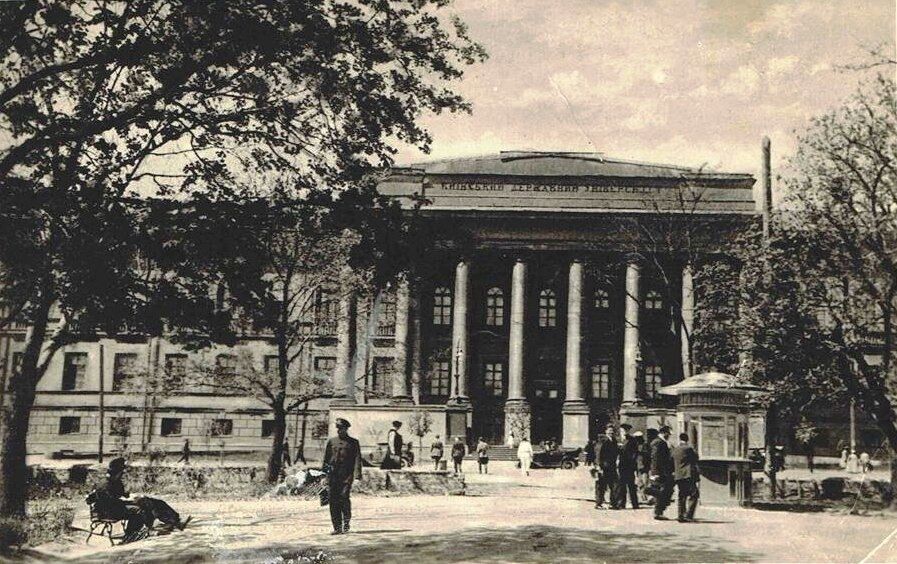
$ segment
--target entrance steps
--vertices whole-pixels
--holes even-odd
[[[504,445],[490,445],[487,454],[490,461],[517,461],[517,449],[515,448]],[[467,455],[465,459],[468,460],[476,460],[476,454],[475,450]]]

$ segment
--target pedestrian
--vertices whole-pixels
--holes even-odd
[[[434,441],[431,446],[430,455],[431,458],[434,462],[434,470],[438,471],[440,466],[440,462],[444,455],[444,443],[440,440],[440,436],[436,435]]]
[[[399,431],[402,425],[402,421],[392,421],[392,427],[387,434],[387,451],[381,462],[381,469],[400,469],[402,466],[401,462],[403,439]]]
[[[522,475],[529,476],[529,472],[532,462],[534,454],[532,445],[527,437],[524,434],[520,439],[517,451],[517,457],[519,462]]]
[[[452,446],[451,455],[453,462],[453,469],[455,476],[462,472],[462,464],[464,457],[467,453],[467,449],[466,446],[460,437],[456,437]]]
[[[189,465],[189,461],[191,453],[189,439],[185,439],[181,452],[181,456],[177,462],[184,462],[185,465]]]
[[[292,464],[290,452],[290,447],[289,443],[288,438],[285,437],[283,443],[282,450],[282,454],[283,464],[286,466],[291,466]]]
[[[510,432],[508,436],[507,443],[508,448],[513,448],[517,446],[515,434],[514,432]]]
[[[323,465],[327,475],[330,511],[333,529],[332,535],[344,534],[350,530],[351,510],[351,502],[350,497],[352,485],[355,479],[362,479],[362,462],[359,442],[347,434],[351,424],[345,419],[337,418],[335,422],[338,436],[330,438],[326,444],[323,461]]]
[[[673,462],[673,476],[677,490],[678,522],[689,522],[693,521],[699,497],[699,484],[700,476],[698,464],[698,455],[694,448],[688,443],[688,435],[683,433],[679,435],[679,444],[672,450],[671,455]]]
[[[414,466],[414,456],[412,444],[410,441],[407,443],[405,443],[404,454],[403,452],[403,457],[407,462],[408,466]]]
[[[649,482],[649,487],[656,492],[655,496],[656,500],[654,511],[654,520],[668,520],[663,514],[670,502],[673,490],[673,463],[668,442],[671,432],[671,427],[664,425],[658,430],[658,437],[651,442],[651,462]]]
[[[595,486],[595,508],[600,509],[604,507],[605,491],[609,493],[611,509],[619,509],[615,493],[618,480],[618,468],[619,448],[616,438],[616,430],[613,424],[608,424],[605,430],[605,436],[599,443],[596,453],[596,463],[598,475]]]
[[[649,479],[651,457],[650,456],[650,444],[657,435],[657,429],[649,428],[644,436],[641,432],[636,432],[635,435],[639,441],[639,454],[638,473],[641,502],[648,505],[653,503],[653,498],[647,494]]]
[[[867,452],[863,451],[860,455],[859,459],[860,467],[863,474],[867,473],[872,470],[872,466],[870,456]]]
[[[636,474],[638,467],[640,452],[637,438],[631,434],[632,426],[623,422],[620,426],[621,432],[621,446],[618,466],[619,470],[619,480],[616,493],[617,497],[617,506],[622,509],[626,507],[627,491],[629,495],[630,504],[634,510],[639,508],[638,490],[636,483]]]
[[[483,437],[479,437],[479,440],[476,449],[478,465],[478,472],[488,474],[488,464],[489,460],[488,455],[488,451],[489,445],[485,441]]]
[[[859,459],[854,449],[851,452],[847,459],[846,469],[848,473],[860,473],[859,463]]]
[[[592,466],[595,461],[595,442],[591,439],[587,441],[587,442],[584,448],[585,458],[585,462],[587,466]]]

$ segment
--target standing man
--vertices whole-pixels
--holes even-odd
[[[533,459],[534,453],[532,445],[527,435],[523,434],[519,442],[517,449],[517,457],[519,462],[522,475],[529,476],[529,472]]]
[[[615,492],[618,480],[618,468],[619,448],[616,438],[616,428],[611,424],[607,424],[604,438],[600,443],[596,452],[598,476],[596,483],[596,496],[595,505],[596,509],[603,508],[605,491],[608,491],[611,505],[611,509],[619,509]]]
[[[359,442],[348,435],[349,422],[342,418],[336,418],[337,436],[329,439],[326,445],[323,462],[324,469],[328,472],[329,503],[334,535],[346,533],[350,530],[351,509],[350,492],[355,478],[362,479],[362,463]]]
[[[434,441],[431,446],[430,454],[431,458],[434,462],[434,470],[438,471],[439,469],[440,462],[444,455],[444,443],[440,440],[440,436],[436,435]]]
[[[622,445],[619,461],[619,482],[616,493],[617,499],[616,505],[622,509],[626,507],[626,497],[628,492],[631,506],[634,510],[639,508],[638,492],[636,484],[636,473],[639,461],[639,448],[638,439],[631,435],[632,426],[626,423],[620,424]]]
[[[291,466],[292,464],[290,452],[290,447],[289,443],[288,438],[285,437],[282,447],[282,459],[285,466]]]
[[[396,420],[392,422],[392,428],[388,431],[387,438],[387,452],[381,464],[381,469],[401,469],[401,462],[403,439],[399,431],[402,425],[401,421]]]
[[[177,462],[185,462],[183,463],[188,466],[191,452],[190,446],[189,439],[185,439],[183,447],[182,446],[181,456]]]
[[[674,467],[673,476],[677,488],[678,522],[689,522],[694,521],[694,516],[699,497],[698,485],[700,478],[698,463],[698,455],[694,448],[688,443],[688,435],[683,433],[679,435],[679,443],[672,451],[672,456]]]
[[[652,441],[651,448],[650,482],[653,489],[657,492],[654,513],[654,520],[668,520],[663,514],[670,502],[673,489],[673,463],[668,442],[671,432],[671,427],[664,425],[659,430],[659,436]]]
[[[457,475],[462,472],[462,465],[464,457],[467,453],[467,449],[466,446],[460,437],[456,437],[452,446],[451,455],[453,462],[453,466],[454,474]]]

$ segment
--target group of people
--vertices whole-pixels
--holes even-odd
[[[595,508],[602,509],[607,495],[611,509],[625,509],[628,496],[631,508],[638,509],[641,503],[654,503],[654,519],[665,520],[664,513],[671,501],[675,487],[678,497],[678,521],[683,522],[693,521],[699,497],[699,481],[698,454],[689,443],[687,434],[680,434],[678,444],[670,445],[671,428],[663,425],[659,430],[647,429],[647,441],[641,432],[632,432],[632,425],[623,422],[618,428],[611,424],[607,425],[604,436],[595,444],[590,442],[586,449],[586,461],[593,466],[592,472],[595,479]]]
[[[460,437],[456,437],[455,441],[451,444],[450,457],[453,463],[453,473],[456,475],[462,472],[463,460],[467,453],[467,447]],[[440,470],[441,461],[444,457],[445,446],[439,435],[436,435],[430,450],[430,456],[434,463],[434,470]],[[480,472],[488,462],[487,450],[477,451],[483,453],[477,457],[480,461]],[[480,442],[485,445],[481,438]]]

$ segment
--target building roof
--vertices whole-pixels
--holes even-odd
[[[665,386],[660,389],[661,394],[668,395],[679,395],[684,393],[703,392],[737,392],[741,393],[753,391],[761,391],[762,389],[756,386],[740,383],[735,376],[724,373],[712,371],[695,375],[684,380],[676,384]]]

